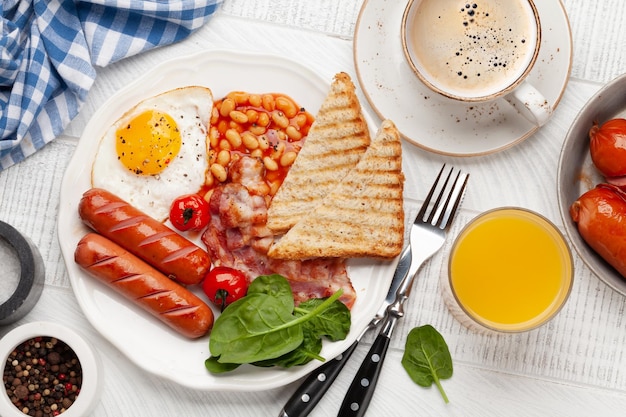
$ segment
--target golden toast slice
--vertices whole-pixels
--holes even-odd
[[[371,141],[369,130],[361,109],[354,84],[347,73],[337,73],[331,85],[330,90],[323,103],[309,132],[304,145],[281,186],[273,198],[268,211],[267,225],[274,233],[283,233],[312,211],[330,192],[345,175],[357,164]]]
[[[401,252],[404,238],[404,211],[403,200],[404,178],[402,171],[402,155],[400,134],[392,121],[385,119],[364,155],[358,163],[323,200],[321,204],[306,213],[304,217],[270,247],[268,254],[271,258],[286,259],[304,259],[322,257],[364,257],[387,258],[395,257]]]

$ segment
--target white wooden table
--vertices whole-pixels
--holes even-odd
[[[593,276],[574,253],[576,276],[571,298],[557,317],[541,329],[518,335],[495,337],[477,335],[460,326],[445,308],[438,290],[439,273],[450,247],[446,247],[423,268],[407,307],[409,314],[400,322],[368,416],[400,416],[623,416],[626,408],[626,300]],[[46,285],[37,307],[17,324],[38,320],[58,321],[79,330],[95,343],[106,364],[105,384],[102,399],[92,416],[276,416],[298,383],[267,391],[238,393],[192,391],[141,371],[92,328],[76,303],[59,248],[56,225],[61,179],[86,122],[105,100],[136,77],[170,57],[213,48],[278,53],[308,64],[315,71],[329,79],[340,70],[355,75],[352,51],[353,34],[362,0],[226,0],[218,14],[204,27],[185,41],[98,69],[98,78],[81,113],[58,139],[27,160],[0,173],[0,218],[30,237],[40,249],[46,266]],[[441,157],[404,143],[404,166],[407,179],[406,194],[409,200],[420,201],[441,162],[451,163],[471,172],[470,186],[456,223],[457,229],[478,212],[507,204],[537,210],[561,227],[556,194],[556,171],[561,145],[571,123],[586,101],[604,84],[626,71],[626,3],[620,0],[562,0],[570,19],[574,48],[573,65],[568,86],[554,117],[538,133],[511,149],[488,156],[465,158]],[[412,383],[399,363],[406,335],[413,326],[429,322],[445,336],[455,362],[454,377],[442,382],[451,402],[446,406],[434,388],[424,389]],[[371,336],[360,346],[347,367],[315,411],[313,416],[334,416],[353,375],[371,340]],[[9,331],[12,326],[0,329],[0,336]]]

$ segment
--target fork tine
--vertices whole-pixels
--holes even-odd
[[[417,221],[423,222],[426,211],[430,205],[430,201],[435,192],[436,189],[442,174],[445,168],[445,164],[444,164],[436,178],[417,215],[416,220]],[[438,205],[435,203],[435,207]]]
[[[449,195],[442,207],[440,204],[452,175],[454,169],[452,166],[442,186],[438,196],[435,202],[431,213],[427,220],[427,222],[434,226],[438,224],[445,213],[447,207],[450,199]],[[457,177],[452,185],[453,190],[458,179],[458,173]]]
[[[467,184],[469,178],[469,174],[464,174],[463,176],[462,183],[458,184],[461,177],[461,171],[459,171],[446,201],[444,211],[445,209],[445,216],[441,218],[441,222],[438,227],[441,229],[448,229],[453,219],[462,200]],[[448,204],[452,201],[452,205]]]
[[[416,218],[416,223],[426,223],[443,230],[448,228],[460,204],[469,178],[469,174],[463,174],[459,169],[450,187],[449,184],[452,178],[454,171],[454,167],[451,167],[444,180],[441,179],[447,165],[444,164],[437,176]],[[439,188],[439,191],[434,202],[431,211],[427,214],[429,207],[431,207],[431,200]],[[443,185],[439,184],[443,181]]]

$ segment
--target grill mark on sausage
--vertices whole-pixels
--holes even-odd
[[[125,207],[129,204],[123,201],[118,201],[120,202],[109,202],[99,207],[94,208],[94,213],[97,214],[106,214],[115,210],[121,207]]]
[[[140,242],[138,246],[145,246],[159,241],[160,240],[172,235],[176,232],[172,231],[167,230],[169,231],[163,231],[152,235],[147,237]]]
[[[141,228],[140,224],[148,219],[148,217],[144,215],[140,215],[138,216],[133,216],[121,221],[109,229],[110,232],[117,232],[117,231],[137,226]]]
[[[199,308],[198,306],[187,306],[179,308],[170,310],[170,311],[162,313],[162,315],[173,316],[178,316],[195,313]]]
[[[188,246],[190,247],[184,247],[178,250],[173,252],[167,256],[161,259],[163,263],[167,263],[184,257],[196,251],[197,249],[198,248]]]

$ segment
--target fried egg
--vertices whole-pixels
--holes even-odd
[[[92,186],[106,189],[157,220],[164,221],[168,218],[171,203],[177,196],[198,192],[203,185],[208,168],[207,143],[208,126],[213,104],[213,98],[210,88],[191,86],[169,91],[142,101],[111,125],[101,139],[92,169]]]

